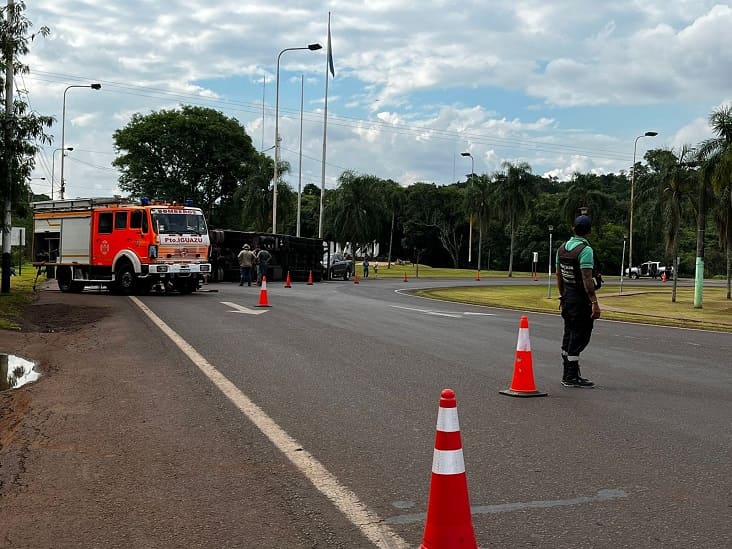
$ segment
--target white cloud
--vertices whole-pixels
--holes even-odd
[[[78,145],[67,178],[69,188],[92,191],[116,188],[117,173],[109,166],[114,153],[111,133],[128,122],[132,112],[147,113],[189,102],[220,109],[244,123],[258,149],[272,144],[275,64],[280,50],[326,40],[327,10],[332,11],[336,79],[330,82],[327,183],[330,187],[345,168],[409,183],[419,181],[451,182],[469,170],[459,152],[471,149],[479,172],[496,170],[504,159],[528,160],[536,173],[550,173],[566,179],[576,170],[601,172],[628,169],[634,135],[648,127],[662,132],[651,146],[675,146],[709,136],[705,118],[732,90],[732,7],[712,0],[643,1],[536,0],[473,2],[459,7],[445,0],[397,1],[331,0],[323,6],[288,0],[278,2],[211,0],[205,4],[188,0],[107,2],[60,0],[50,3],[29,3],[27,14],[36,27],[48,24],[53,35],[35,40],[27,60],[32,72],[25,80],[34,110],[57,116],[55,148],[59,146],[62,94],[66,85],[102,81],[101,91],[75,90],[68,92],[66,139]],[[320,183],[324,62],[324,52],[290,52],[281,56],[281,129],[284,158],[292,164],[296,182],[299,132],[299,74],[306,76],[306,104],[319,106],[304,117],[303,170],[309,182]],[[39,162],[39,175],[50,176],[49,151]],[[267,109],[262,122],[262,75],[266,75]]]

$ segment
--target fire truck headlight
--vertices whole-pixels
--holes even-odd
[[[210,265],[206,264],[205,265],[201,265],[200,270],[202,272],[210,272]]]
[[[165,273],[168,271],[168,267],[166,266],[158,266],[157,269],[158,272],[161,273]]]

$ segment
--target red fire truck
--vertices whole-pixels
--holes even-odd
[[[116,293],[126,294],[137,293],[144,294],[155,288],[163,290],[175,290],[184,294],[196,291],[206,275],[210,274],[211,267],[208,261],[209,239],[207,225],[202,211],[189,204],[157,203],[144,199],[138,202],[118,197],[53,200],[33,203],[34,219],[33,252],[34,264],[40,271],[44,266],[51,277],[55,274],[61,292],[81,292],[86,285],[99,284],[107,286]]]

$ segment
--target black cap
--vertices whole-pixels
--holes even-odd
[[[583,227],[590,228],[592,223],[592,221],[590,217],[586,215],[580,215],[575,219],[574,223],[574,227]]]
[[[585,235],[591,229],[592,221],[590,217],[586,215],[580,215],[575,219],[574,224],[574,228],[584,232]]]

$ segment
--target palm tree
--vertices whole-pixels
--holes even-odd
[[[404,188],[392,180],[383,181],[383,190],[386,206],[388,211],[391,215],[389,239],[389,244],[387,260],[387,269],[391,267],[392,250],[395,221],[398,213],[403,207],[406,198]]]
[[[355,252],[359,247],[366,253],[367,246],[378,237],[379,227],[384,223],[387,210],[383,194],[378,191],[382,186],[381,180],[374,176],[368,175],[360,176],[351,171],[345,171],[339,178],[339,187],[336,192],[333,208],[333,227],[340,243],[344,246],[349,243],[352,247],[355,273]]]
[[[519,219],[528,211],[531,200],[535,194],[536,186],[529,164],[525,162],[513,163],[505,161],[500,165],[506,172],[496,175],[490,198],[500,220],[509,225],[510,237],[510,242],[508,276],[512,278],[515,234]]]
[[[600,220],[605,212],[613,202],[612,196],[603,190],[601,179],[596,174],[585,174],[575,173],[570,181],[567,185],[564,190],[565,197],[562,204],[563,215],[568,221],[571,226],[576,216],[579,214],[580,208],[587,208],[593,219],[593,226],[599,228],[601,225]]]
[[[716,137],[705,140],[699,146],[697,150],[698,157],[704,162],[702,173],[704,178],[701,184],[705,187],[709,182],[719,201],[717,205],[718,212],[715,216],[719,224],[720,241],[726,252],[727,282],[727,299],[732,299],[732,263],[730,256],[732,249],[732,232],[730,225],[732,214],[732,104],[716,108],[710,115],[709,122]],[[701,247],[701,255],[697,254],[702,260],[703,266],[703,241]],[[700,224],[704,221],[700,213]]]
[[[657,168],[658,196],[657,204],[659,216],[662,221],[662,227],[666,249],[666,254],[673,258],[673,281],[672,302],[676,302],[676,296],[678,273],[678,257],[679,232],[683,214],[684,206],[691,203],[692,194],[695,186],[696,174],[689,168],[689,161],[694,150],[685,144],[680,151],[678,157],[671,151],[665,150],[649,151],[649,163]]]
[[[234,200],[241,205],[241,227],[245,230],[260,232],[266,232],[271,230],[272,195],[270,185],[273,168],[272,158],[260,154],[253,160],[252,165],[248,167],[243,184],[237,190],[234,195]]]

